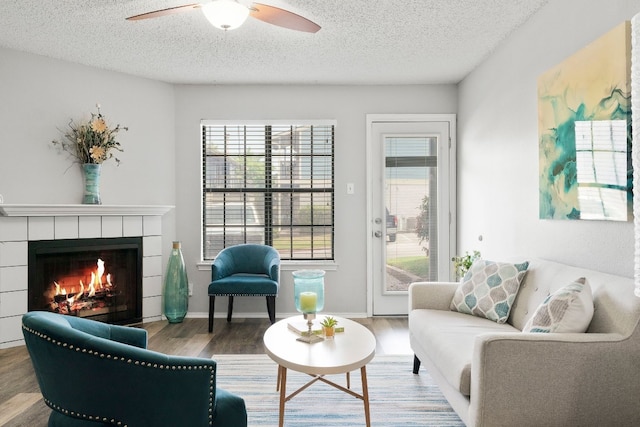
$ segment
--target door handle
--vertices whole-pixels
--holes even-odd
[[[382,237],[382,235],[381,231],[375,231],[374,234],[374,236],[378,238]]]

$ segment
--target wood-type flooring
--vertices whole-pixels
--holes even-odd
[[[262,336],[270,325],[268,319],[234,319],[228,324],[225,319],[215,318],[213,334],[207,332],[207,319],[186,319],[180,324],[170,324],[165,321],[150,322],[139,325],[149,332],[149,349],[168,354],[211,358],[218,354],[264,354]],[[46,426],[50,410],[43,402],[27,350],[25,345],[13,348],[0,350],[0,426],[13,427],[25,426],[36,427]],[[377,341],[376,354],[412,354],[409,346],[408,323],[406,317],[373,317],[375,318],[354,319],[372,331]]]

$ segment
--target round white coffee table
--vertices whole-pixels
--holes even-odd
[[[278,371],[277,388],[280,392],[279,427],[284,425],[284,411],[285,403],[315,382],[321,381],[362,400],[364,405],[366,425],[370,427],[369,399],[366,372],[366,364],[372,360],[375,354],[376,342],[374,335],[365,327],[358,323],[344,318],[334,316],[338,321],[338,327],[344,327],[344,332],[337,332],[334,339],[310,344],[298,341],[299,334],[290,330],[288,324],[293,321],[298,324],[305,322],[303,316],[296,316],[278,321],[267,329],[264,336],[265,349],[268,356],[278,364]],[[286,394],[286,385],[287,369],[308,374],[313,377],[309,382],[288,396]],[[362,395],[350,390],[350,372],[360,368],[362,383]],[[347,374],[347,387],[343,387],[323,377],[329,374]],[[323,315],[318,315],[316,322],[323,319]]]

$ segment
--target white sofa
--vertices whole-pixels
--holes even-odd
[[[450,310],[450,303],[458,283],[428,282],[412,283],[409,289],[409,321],[410,343],[415,355],[413,373],[417,374],[421,364],[434,379],[456,412],[467,426],[640,426],[640,299],[634,295],[634,282],[632,278],[617,276],[549,261],[532,259],[507,321],[503,324]],[[592,289],[594,302],[594,315],[586,333],[522,333],[523,327],[546,296],[581,277],[586,277]]]

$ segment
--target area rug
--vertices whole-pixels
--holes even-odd
[[[413,355],[378,355],[366,366],[370,401],[371,425],[381,427],[406,426],[464,426],[427,372],[423,369],[418,376],[412,373]],[[218,355],[213,358],[218,362],[217,385],[244,398],[247,408],[249,426],[278,426],[279,393],[276,388],[277,365],[265,355]],[[321,382],[317,382],[286,403],[284,425],[288,427],[332,427],[337,426],[352,427],[365,426],[364,406],[362,401]],[[287,376],[287,395],[308,381],[308,375],[289,370]],[[351,373],[351,389],[358,393],[362,393],[360,370]],[[326,377],[341,385],[346,385],[345,374]]]

